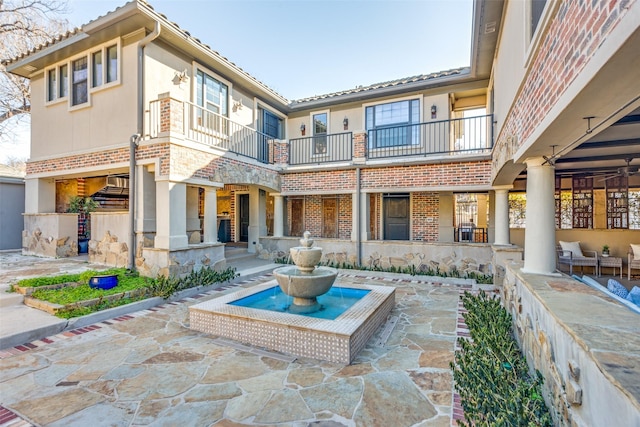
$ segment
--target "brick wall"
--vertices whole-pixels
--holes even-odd
[[[561,4],[549,27],[549,31],[541,42],[537,57],[533,61],[526,79],[498,136],[494,152],[503,153],[494,163],[494,174],[510,159],[517,149],[525,142],[538,126],[597,51],[606,37],[621,20],[634,0],[616,1],[600,1],[570,0]]]
[[[353,224],[352,211],[353,207],[351,194],[343,194],[335,196],[338,198],[338,238],[347,240],[351,239],[351,236]]]
[[[412,194],[412,240],[430,242],[434,242],[438,241],[439,207],[439,196],[437,192],[417,192]]]

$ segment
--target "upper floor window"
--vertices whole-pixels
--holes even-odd
[[[283,119],[271,112],[263,108],[258,107],[258,130],[260,131],[269,137],[276,139],[284,139],[283,130]]]
[[[228,124],[225,119],[228,115],[228,86],[224,83],[201,70],[197,70],[196,77],[196,103],[200,108],[197,109],[196,116],[198,125],[203,127],[209,130],[226,134],[228,130]]]
[[[323,112],[321,113],[312,114],[313,147],[313,154],[327,154],[327,144],[328,122],[328,112]]]
[[[88,89],[87,84],[88,70],[87,57],[82,57],[72,62],[72,105],[74,106],[88,102]]]
[[[47,102],[61,101],[66,98],[70,97],[70,106],[74,107],[89,103],[92,92],[113,83],[118,83],[119,67],[119,43],[112,43],[96,48],[81,55],[47,69],[45,73],[46,79],[45,97]]]
[[[532,37],[535,33],[543,13],[547,0],[531,0],[530,9],[531,7],[531,18],[530,37]]]
[[[365,114],[366,129],[369,131],[376,130],[370,136],[370,148],[377,148],[406,145],[415,145],[419,143],[419,126],[412,126],[420,123],[420,100],[414,99],[375,105],[366,107]]]

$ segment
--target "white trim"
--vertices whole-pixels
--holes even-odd
[[[257,115],[259,108],[266,110],[273,114],[282,119],[282,123],[283,127],[282,132],[283,134],[281,140],[287,140],[287,136],[288,116],[275,109],[268,104],[260,100],[256,97],[254,97],[253,122],[254,127],[257,132],[263,133],[263,129],[257,129],[257,124],[259,120]]]
[[[552,17],[556,14],[551,14],[551,10],[556,8],[561,3],[554,0],[547,0],[539,20],[534,34],[531,34],[532,6],[532,0],[526,0],[524,10],[524,44],[524,68],[529,69],[532,61],[536,56],[535,54],[543,40],[543,34],[546,34]]]
[[[326,110],[321,110],[311,111],[309,114],[310,132],[309,132],[311,137],[316,136],[315,132],[314,131],[314,124],[313,117],[316,115],[326,114],[327,116],[327,130],[326,135],[330,135],[331,125],[331,110],[329,109],[324,109]]]

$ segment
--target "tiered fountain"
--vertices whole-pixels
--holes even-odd
[[[282,292],[294,298],[289,312],[301,314],[317,311],[320,307],[317,297],[328,292],[332,286],[337,276],[337,270],[329,267],[316,267],[322,256],[322,248],[313,247],[314,240],[310,238],[310,234],[307,230],[300,241],[301,246],[290,248],[290,255],[295,265],[275,269],[273,273]]]
[[[395,288],[357,283],[349,283],[348,287],[333,286],[337,276],[337,269],[317,265],[322,257],[322,248],[314,247],[309,233],[305,232],[300,246],[289,249],[294,265],[278,268],[273,271],[276,279],[194,305],[189,308],[191,329],[290,354],[341,363],[350,363],[375,332],[385,321],[394,304]],[[351,298],[351,303],[343,304]]]

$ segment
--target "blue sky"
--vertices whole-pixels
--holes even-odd
[[[169,19],[286,98],[292,100],[410,76],[446,70],[469,65],[471,38],[472,0],[278,0],[150,0],[150,4]],[[125,4],[126,0],[68,0],[68,13],[61,16],[69,21],[72,27],[78,27]],[[22,126],[8,140],[0,141],[0,157],[29,158],[29,132]]]

